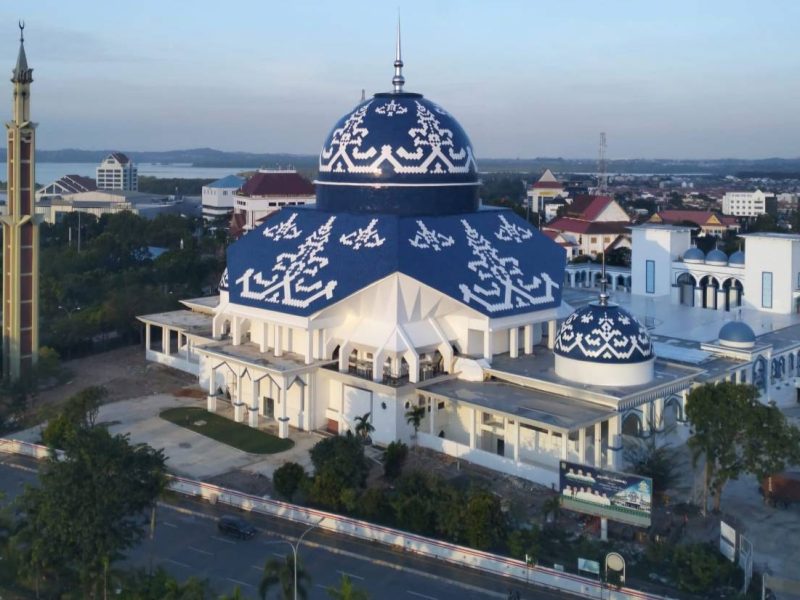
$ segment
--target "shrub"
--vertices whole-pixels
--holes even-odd
[[[408,446],[402,442],[396,441],[388,445],[384,455],[384,473],[387,478],[394,480],[401,474],[402,468],[408,453]]]
[[[312,448],[310,454],[317,475],[315,479],[326,472],[333,479],[337,480],[342,488],[360,488],[364,487],[369,470],[369,465],[364,455],[363,444],[351,434],[323,439]]]
[[[287,462],[276,470],[273,475],[273,482],[275,490],[284,498],[291,500],[303,481],[307,477],[303,467],[297,463],[293,462]]]

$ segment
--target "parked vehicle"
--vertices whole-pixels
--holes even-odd
[[[793,503],[800,503],[800,471],[785,471],[785,472],[769,476],[763,479],[759,488],[766,502],[772,506],[780,506],[787,507]]]
[[[248,522],[242,518],[231,515],[225,515],[219,518],[217,525],[219,531],[224,534],[242,539],[250,539],[255,535],[257,530]]]

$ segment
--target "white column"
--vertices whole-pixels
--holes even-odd
[[[251,404],[248,408],[249,413],[248,416],[248,424],[252,427],[257,428],[258,424],[260,380],[252,380],[252,389]]]
[[[618,414],[608,420],[608,440],[607,465],[613,469],[617,469],[621,461],[621,456],[622,452],[621,443],[621,416]]]
[[[593,465],[596,467],[602,467],[602,424],[599,422],[594,424],[594,460]]]
[[[561,460],[568,460],[568,433],[561,431],[561,449],[560,456]]]
[[[311,364],[313,361],[313,330],[308,330],[306,333],[305,359],[305,364]]]
[[[578,448],[579,458],[579,462],[583,463],[587,461],[585,460],[586,452],[586,427],[581,427],[579,431]]]
[[[282,356],[283,348],[283,332],[284,326],[275,324],[274,329],[274,336],[275,340],[274,353],[275,357],[279,357]]]
[[[170,353],[170,348],[169,343],[170,339],[169,330],[166,326],[162,326],[162,353],[169,355]]]
[[[150,351],[151,347],[151,324],[149,323],[145,323],[145,337],[146,351]]]
[[[519,355],[519,328],[515,326],[509,330],[509,349],[511,358],[517,358]]]
[[[533,327],[532,323],[524,326],[524,354],[529,355],[533,353]]]
[[[703,307],[703,289],[700,287],[694,287],[694,307]]]
[[[520,462],[520,455],[521,451],[520,446],[521,441],[520,428],[520,420],[515,418],[514,439],[514,458],[515,462]]]
[[[259,349],[261,353],[267,353],[269,348],[268,341],[268,322],[263,321],[261,324],[261,335],[259,341]]]
[[[557,334],[557,327],[556,329],[557,322],[554,318],[553,320],[548,321],[548,337],[547,348],[553,350],[555,342],[555,338]]]
[[[282,386],[278,391],[278,397],[280,404],[279,431],[279,438],[284,439],[289,437],[289,419],[287,416],[287,387],[288,383],[284,377],[282,384]]]
[[[231,399],[234,407],[234,420],[241,423],[244,419],[244,408],[245,404],[242,399],[243,397],[243,392],[242,387],[243,381],[241,375],[237,373],[236,378],[236,388],[234,397]]]
[[[233,316],[231,322],[231,331],[232,345],[236,346],[240,345],[241,341],[241,320],[239,317]]]
[[[493,356],[493,332],[487,328],[484,332],[484,357],[487,361],[491,361]]]
[[[429,417],[430,421],[429,422],[430,425],[429,430],[431,436],[437,436],[436,425],[436,417],[438,404],[438,400],[434,398],[430,398],[429,401],[430,410]]]
[[[641,406],[642,415],[641,420],[641,434],[643,438],[650,432],[652,419],[652,411],[651,413],[652,403],[647,403]]]
[[[216,412],[217,402],[216,391],[215,372],[216,370],[211,366],[209,370],[207,405],[207,410],[210,412]]]
[[[471,411],[469,438],[470,449],[475,449],[476,447],[477,440],[476,425],[477,413],[476,409],[472,408]]]
[[[653,403],[653,422],[654,428],[656,432],[663,431],[664,427],[663,417],[664,407],[664,403],[665,401],[663,397],[656,399]]]
[[[717,310],[725,311],[726,297],[726,293],[724,289],[720,288],[717,292]]]
[[[608,539],[608,522],[607,518],[601,518],[601,541],[607,541]]]

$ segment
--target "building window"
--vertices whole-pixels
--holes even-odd
[[[762,308],[772,308],[772,280],[773,276],[772,272],[762,272]]]
[[[646,260],[646,293],[651,294],[655,294],[655,261],[651,260]]]

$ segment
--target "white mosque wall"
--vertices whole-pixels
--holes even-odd
[[[747,235],[746,240],[745,282],[744,299],[747,307],[763,311],[784,314],[795,313],[795,291],[800,289],[800,236],[758,235]],[[771,278],[771,291],[767,283]]]
[[[653,297],[671,295],[671,263],[681,257],[690,246],[690,230],[652,227],[633,227],[632,232],[632,255],[631,259],[632,295],[645,295]],[[652,261],[651,266],[651,286],[648,290],[647,277],[648,261]]]

